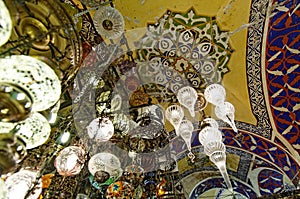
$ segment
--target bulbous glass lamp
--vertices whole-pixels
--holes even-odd
[[[0,82],[5,82],[9,84],[16,85],[21,88],[29,94],[32,100],[32,110],[37,112],[45,110],[56,104],[55,103],[59,100],[61,92],[61,86],[60,81],[58,77],[52,68],[45,63],[37,59],[30,56],[22,55],[12,55],[0,59]]]
[[[181,105],[188,109],[192,117],[195,117],[195,112],[194,110],[195,106],[198,96],[196,91],[193,87],[187,86],[178,90],[177,97],[178,100]]]
[[[184,116],[184,112],[182,108],[180,106],[176,105],[172,105],[168,107],[165,112],[166,119],[172,124],[175,129],[177,135],[179,135],[178,129],[181,122]]]
[[[112,122],[112,121],[109,120],[109,118],[104,117],[102,118],[97,118],[91,121],[91,122],[87,127],[86,129],[90,139],[94,139],[97,141],[101,142],[105,142],[109,140],[114,134],[114,126]]]
[[[123,34],[124,30],[124,21],[123,17],[120,12],[116,9],[109,6],[102,6],[95,12],[93,22],[94,20],[95,27],[99,34],[109,39],[115,39],[119,37]]]
[[[0,0],[0,46],[1,46],[6,43],[9,39],[11,35],[12,27],[12,22],[9,11],[6,6],[3,0]]]
[[[38,184],[34,186],[34,182],[35,182],[37,176],[37,172],[28,170],[20,170],[7,178],[5,182],[6,185],[8,189],[8,199],[24,199],[30,189],[33,188],[32,192],[25,198],[30,199],[34,199],[38,198],[42,191],[42,183],[40,180]]]
[[[201,129],[207,127],[207,126],[212,127],[218,129],[219,127],[218,123],[215,119],[208,117],[210,118],[206,118],[202,120],[201,125]]]
[[[207,101],[215,105],[216,106],[220,104],[224,103],[226,95],[226,93],[225,89],[222,85],[218,84],[212,84],[208,86],[207,86],[204,92],[204,95]]]
[[[182,120],[182,121],[179,126],[179,134],[184,140],[186,144],[189,151],[191,151],[191,143],[192,133],[194,129],[192,122],[188,120]]]
[[[236,132],[238,131],[234,121],[234,114],[235,110],[234,106],[230,103],[229,102],[225,102],[215,107],[215,113],[217,117],[225,122],[230,125],[232,129]]]
[[[211,127],[204,127],[199,133],[199,141],[204,147],[211,142],[222,142],[222,133],[218,129]]]
[[[65,148],[64,148],[58,155],[55,160],[54,165],[58,173],[63,176],[73,176],[78,174],[81,170],[84,165],[85,159],[85,151],[80,147],[74,146],[70,146]]]
[[[113,154],[105,152],[101,152],[103,153],[98,153],[92,156],[89,161],[88,164],[88,168],[89,172],[93,175],[98,171],[104,171],[108,173],[109,173],[110,177],[116,179],[122,174],[121,164],[119,158],[117,157]]]
[[[42,114],[38,113],[32,113],[27,119],[18,123],[15,127],[15,134],[22,138],[22,139],[26,144],[26,149],[30,149],[35,148],[45,143],[48,139],[50,135],[51,131],[51,127],[48,121]]]

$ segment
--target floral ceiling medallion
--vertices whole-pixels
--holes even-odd
[[[140,61],[151,61],[147,66],[150,72],[144,74],[152,77],[155,82],[162,84],[166,84],[173,92],[177,92],[178,88],[182,87],[188,83],[192,85],[195,89],[202,89],[208,84],[221,82],[223,75],[229,71],[227,64],[233,51],[229,44],[229,36],[227,32],[221,30],[216,21],[215,17],[209,17],[197,15],[193,8],[184,13],[168,11],[156,24],[150,24],[146,34],[135,44],[139,50],[138,54]],[[178,83],[178,87],[173,85]],[[169,72],[171,68],[172,74]]]

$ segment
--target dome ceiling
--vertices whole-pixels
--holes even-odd
[[[178,136],[170,123],[164,117],[164,110],[171,104],[177,103],[176,94],[181,87],[191,85],[199,93],[203,93],[208,84],[221,83],[226,89],[226,100],[234,105],[236,132],[225,122],[218,120],[226,149],[226,166],[236,197],[253,198],[272,195],[299,188],[300,180],[300,123],[299,28],[299,2],[295,0],[286,1],[250,0],[239,1],[231,0],[196,0],[179,1],[129,0],[125,1],[117,0],[111,2],[91,0],[67,0],[60,6],[44,3],[26,2],[26,8],[20,3],[14,8],[13,3],[6,3],[11,12],[21,14],[12,17],[14,28],[10,41],[0,48],[2,55],[11,54],[24,54],[39,57],[53,68],[62,82],[62,96],[60,102],[59,121],[53,124],[50,139],[56,139],[62,131],[69,130],[75,136],[70,145],[81,145],[88,150],[90,155],[109,151],[120,159],[120,164],[124,168],[130,164],[132,156],[128,155],[129,150],[137,153],[147,179],[151,179],[151,175],[163,167],[173,172],[166,179],[170,178],[184,198],[224,198],[232,196],[217,168],[204,153],[203,148],[198,139],[202,119],[208,116],[218,119],[211,104],[206,105],[199,103],[195,118],[191,118],[194,129],[191,140],[191,152],[196,156],[191,160],[185,141]],[[96,137],[90,140],[87,135],[94,136],[92,126],[88,132],[87,127],[92,121],[100,123],[103,116],[114,126],[114,134],[110,132],[109,137]],[[39,160],[48,160],[46,154],[54,151],[54,140],[50,141],[43,146],[28,152],[29,156],[21,163],[22,167],[34,164],[33,157],[39,154]],[[26,29],[32,22],[37,31],[30,34],[35,41],[30,48],[18,49],[21,43],[22,34],[29,34]],[[80,190],[78,183],[85,174],[81,174],[75,180],[70,178],[63,182],[59,177],[52,184],[52,191],[59,183],[74,184],[73,192]],[[35,37],[44,29],[50,31],[49,35],[40,40]],[[155,112],[150,121],[145,120],[147,112]],[[94,9],[100,2],[105,5],[106,10]],[[32,10],[34,16],[26,15],[26,9]],[[48,174],[53,167],[44,167]],[[164,158],[171,162],[158,160]],[[126,187],[132,186],[126,182]]]

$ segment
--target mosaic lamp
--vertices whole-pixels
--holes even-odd
[[[9,39],[11,35],[12,27],[12,22],[9,11],[8,10],[3,1],[4,0],[0,0],[0,46],[1,46],[6,43]]]
[[[195,117],[195,113],[194,108],[198,97],[197,92],[193,87],[187,86],[178,90],[177,97],[178,100],[181,105],[188,109],[192,117]]]
[[[42,61],[33,57],[24,55],[12,55],[0,59],[0,82],[4,82],[12,85],[16,85],[27,93],[28,93],[31,98],[32,102],[32,111],[43,111],[51,107],[56,104],[60,97],[61,91],[61,83],[58,77],[52,68],[48,65]]]

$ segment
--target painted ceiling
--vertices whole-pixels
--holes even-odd
[[[226,124],[219,121],[226,146],[227,167],[236,197],[249,198],[279,194],[289,190],[299,189],[300,183],[300,80],[300,33],[300,4],[299,0],[245,0],[241,1],[231,0],[172,0],[168,1],[146,0],[116,0],[111,3],[123,16],[125,24],[124,38],[110,39],[98,34],[93,21],[95,10],[76,14],[93,7],[81,3],[79,0],[65,0],[63,6],[76,25],[71,28],[63,25],[51,15],[47,16],[56,6],[49,3],[44,4],[52,9],[41,11],[37,9],[33,1],[27,6],[34,11],[39,19],[45,18],[44,23],[51,23],[65,30],[56,35],[58,50],[43,49],[44,41],[37,41],[32,49],[17,52],[37,56],[45,56],[44,60],[51,65],[51,57],[61,58],[54,60],[61,66],[55,70],[60,74],[63,84],[63,95],[61,100],[60,121],[53,126],[54,131],[73,127],[80,137],[86,122],[103,114],[108,105],[107,98],[115,93],[123,93],[123,100],[132,107],[143,105],[160,104],[164,109],[168,104],[176,102],[173,95],[184,83],[184,78],[198,90],[203,91],[207,83],[220,83],[226,88],[226,99],[235,106],[235,122],[239,132],[235,132]],[[203,153],[203,148],[198,140],[199,129],[194,130],[191,141],[192,150],[196,157],[195,162],[190,163],[187,147],[182,139],[175,136],[172,127],[168,125],[157,141],[168,139],[166,143],[162,142],[158,148],[152,147],[137,150],[144,155],[143,167],[151,173],[156,164],[150,161],[153,153],[159,151],[163,153],[165,146],[169,146],[177,162],[177,176],[173,184],[181,183],[185,198],[229,198],[233,195],[228,191],[221,175],[216,168]],[[104,151],[108,149],[120,155],[133,148],[127,137],[120,133],[119,137],[115,136],[109,145],[98,146],[97,150]],[[169,75],[169,71],[163,67],[155,69],[144,63],[154,57],[158,59],[160,65],[169,64],[176,72]],[[26,21],[14,20],[16,31],[12,40],[21,37]],[[98,87],[94,93],[88,85],[91,77],[99,78],[103,85]],[[120,114],[114,124],[122,130],[122,124],[128,120]],[[208,105],[205,109],[205,113],[215,118],[212,106]],[[67,122],[70,115],[74,117],[75,127]],[[95,62],[98,66],[102,64],[104,69],[95,73]],[[14,8],[13,3],[8,4],[9,9],[15,9],[23,6],[19,1],[18,6]],[[183,37],[184,33],[194,35],[195,40]],[[205,54],[205,58],[193,53],[195,49]],[[91,96],[95,98],[92,106],[86,103]],[[143,111],[138,108],[127,108],[129,112]],[[79,106],[72,104],[72,100],[83,101]],[[204,44],[209,41],[209,46],[194,46],[195,43]],[[23,162],[23,166],[33,160],[29,158]],[[139,78],[148,83],[144,86],[139,82]],[[60,52],[65,52],[64,56],[60,57]],[[146,135],[152,139],[156,135]],[[120,63],[126,63],[124,69]],[[64,33],[70,38],[64,38]]]

